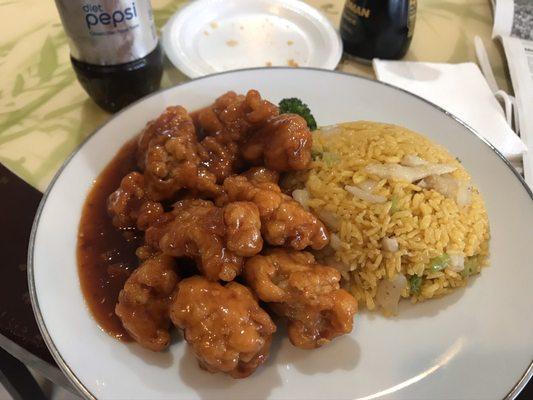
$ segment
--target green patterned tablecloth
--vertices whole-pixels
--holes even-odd
[[[63,161],[76,146],[97,127],[111,117],[100,109],[85,95],[76,80],[69,61],[67,44],[54,3],[50,0],[0,0],[0,12],[3,17],[0,40],[0,162],[40,190],[44,190]],[[475,60],[473,37],[478,34],[484,41],[499,84],[504,90],[510,87],[504,66],[502,53],[490,37],[492,18],[489,0],[420,0],[413,43],[405,59],[423,61],[456,63]],[[152,0],[157,26],[162,26],[171,15],[188,1],[182,0]],[[338,27],[344,0],[307,0],[310,4],[320,9]],[[337,69],[350,73],[373,76],[371,68],[344,58]],[[162,85],[167,87],[188,79],[178,71],[167,65]]]

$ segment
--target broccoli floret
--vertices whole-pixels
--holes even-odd
[[[308,127],[312,131],[317,129],[317,125],[315,119],[312,114],[308,106],[299,99],[297,98],[287,98],[280,101],[279,105],[279,109],[281,114],[290,113],[297,114],[306,120]]]

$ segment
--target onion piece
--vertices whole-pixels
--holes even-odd
[[[339,217],[332,212],[325,210],[321,210],[317,212],[319,219],[328,226],[331,230],[335,231],[339,231],[341,226],[341,222],[339,218]]]
[[[371,194],[364,190],[356,186],[345,185],[344,189],[355,196],[361,200],[366,201],[373,203],[385,203],[387,199],[383,196]]]
[[[455,272],[461,272],[464,268],[465,258],[463,254],[456,253],[456,254],[451,253],[450,255],[449,253],[449,260],[450,260],[449,264],[447,268]]]
[[[418,185],[429,189],[433,189],[445,196],[456,200],[457,204],[462,207],[471,203],[471,188],[466,181],[456,179],[451,174],[445,174],[443,175],[432,175],[419,182]],[[421,185],[422,181],[425,186]]]
[[[430,164],[414,167],[409,167],[393,163],[389,163],[387,164],[369,164],[364,169],[366,172],[379,177],[387,179],[405,181],[412,183],[422,179],[431,175],[440,175],[453,172],[458,168],[454,166],[445,164]]]
[[[471,204],[472,191],[472,187],[467,184],[466,182],[462,181],[461,181],[458,186],[457,192],[455,197],[456,199],[457,204],[462,207]]]
[[[432,175],[424,179],[427,188],[436,190],[436,191],[449,198],[454,198],[458,188],[458,182],[455,178],[448,174],[441,175],[443,176]]]
[[[374,189],[376,187],[377,183],[376,181],[367,179],[367,180],[364,181],[358,184],[358,187],[363,190],[369,193],[371,193]]]
[[[376,295],[376,303],[383,308],[384,312],[394,315],[398,314],[398,307],[400,298],[403,291],[407,285],[407,278],[402,274],[398,274],[391,280],[384,278],[378,285]]]
[[[339,125],[337,124],[333,124],[335,125],[321,126],[319,130],[321,134],[330,134],[335,132],[339,130]]]
[[[382,250],[390,252],[394,252],[398,251],[399,247],[399,245],[397,239],[393,237],[393,238],[384,237],[381,242],[382,246],[381,245]]]
[[[408,154],[403,157],[400,163],[405,166],[411,167],[415,167],[425,165],[429,164],[428,163],[427,161],[414,154]]]
[[[309,193],[306,189],[297,189],[292,192],[292,196],[294,200],[301,204],[308,211]]]

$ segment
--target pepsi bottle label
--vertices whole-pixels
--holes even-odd
[[[158,41],[150,1],[146,0],[56,0],[56,4],[66,33],[68,37],[72,57],[80,61],[95,65],[115,65],[130,62],[144,57],[156,48]]]

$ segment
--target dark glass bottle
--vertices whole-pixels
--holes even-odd
[[[355,57],[365,60],[369,60],[373,58],[390,59],[400,59],[406,54],[412,38],[415,24],[417,0],[347,0],[344,9],[341,21],[340,30],[345,52]]]
[[[114,112],[159,88],[163,70],[163,57],[156,33],[151,6],[149,0],[100,0],[96,1],[78,0],[55,0],[57,5],[65,31],[68,37],[71,53],[71,61],[79,82],[92,99],[101,107],[107,111]]]
[[[155,49],[146,56],[131,62],[117,65],[103,66],[90,64],[79,61],[71,56],[71,61],[79,82],[92,99],[103,109],[110,112],[115,112],[138,99],[159,89],[163,70],[162,64],[163,54],[159,44]]]

